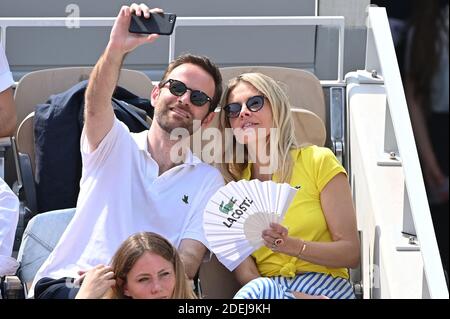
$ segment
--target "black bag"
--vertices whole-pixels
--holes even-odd
[[[80,148],[80,139],[83,126],[84,96],[88,80],[80,82],[65,92],[50,96],[46,104],[40,104],[35,107],[34,125],[36,170],[35,174],[37,205],[39,213],[57,209],[70,208],[75,207],[78,197],[82,166]],[[153,109],[149,100],[140,98],[121,87],[117,87],[113,95],[112,104],[116,117],[127,125],[131,132],[140,132],[149,128],[149,124],[145,120],[147,115],[153,118]]]

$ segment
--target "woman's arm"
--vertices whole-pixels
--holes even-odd
[[[314,242],[306,244],[308,245],[302,254],[302,258],[308,258],[308,261],[330,267],[342,267],[353,268],[359,266],[360,256],[360,246],[357,229],[356,216],[351,194],[350,186],[346,174],[340,173],[330,180],[321,193],[320,197],[322,209],[332,238],[333,242],[329,243]]]
[[[256,278],[260,277],[260,275],[255,263],[252,257],[248,256],[233,272],[235,276],[235,277],[242,286],[246,284],[250,281]]]
[[[333,241],[331,242],[307,242],[287,235],[287,229],[279,224],[273,224],[270,229],[263,231],[263,238],[267,247],[275,251],[300,258],[311,263],[317,264],[332,268],[353,268],[358,266],[360,258],[360,245],[357,231],[356,216],[352,201],[350,187],[346,175],[341,173],[330,180],[320,194],[320,199],[323,212]],[[283,241],[274,247],[274,241],[280,237]]]

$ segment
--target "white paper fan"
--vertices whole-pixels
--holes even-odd
[[[263,230],[268,228],[271,222],[281,222],[297,190],[286,183],[282,184],[269,181],[262,182],[258,180],[242,180],[238,182],[231,182],[219,189],[211,198],[206,206],[204,213],[204,229],[210,248],[220,261],[231,271],[235,269],[250,254],[263,245],[261,234]]]

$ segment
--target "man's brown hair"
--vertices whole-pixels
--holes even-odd
[[[167,76],[177,67],[183,64],[190,63],[199,66],[209,74],[211,75],[214,80],[215,84],[215,90],[214,95],[210,103],[209,112],[214,111],[218,104],[220,100],[222,93],[222,77],[218,67],[213,63],[212,63],[208,57],[204,56],[200,56],[189,54],[181,55],[171,62],[164,73],[160,85],[162,85],[167,80]]]

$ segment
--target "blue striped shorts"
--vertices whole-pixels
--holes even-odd
[[[352,285],[348,280],[340,277],[333,277],[330,275],[320,273],[311,272],[303,274],[300,274],[293,278],[287,278],[282,276],[270,277],[260,277],[253,280],[248,283],[239,290],[234,297],[234,299],[295,299],[292,293],[294,291],[316,296],[321,295],[329,297],[331,299],[355,299]]]

